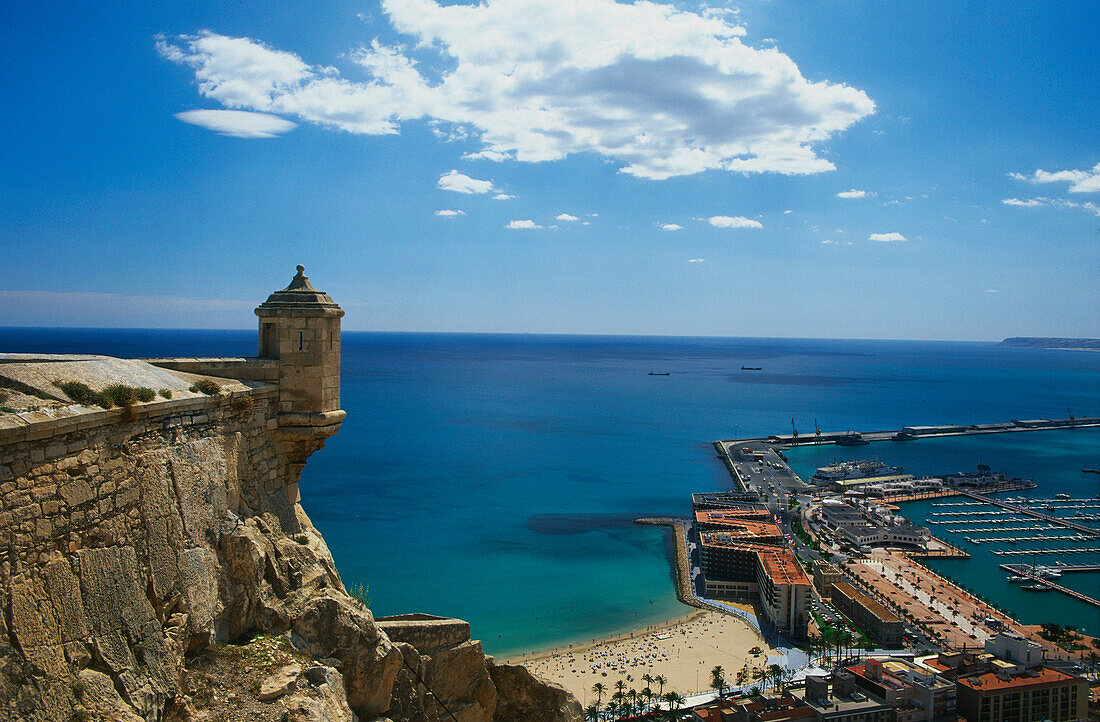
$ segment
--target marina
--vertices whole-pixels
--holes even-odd
[[[1095,607],[1100,607],[1100,600],[1053,582],[1050,575],[1032,566],[1017,564],[1002,564],[1000,568],[1011,572],[1016,576],[1032,580],[1038,584],[1025,586],[1022,589],[1033,591],[1055,590]],[[1057,575],[1067,572],[1100,572],[1100,565],[1082,565],[1068,566],[1058,567]],[[1034,588],[1039,587],[1043,589]]]
[[[1038,483],[1019,489],[946,488],[936,493],[913,494],[906,498],[885,497],[873,501],[895,505],[900,514],[929,529],[938,538],[966,551],[956,558],[905,553],[924,566],[1030,624],[1063,619],[1089,633],[1096,634],[1096,574],[1100,573],[1100,504],[1100,485],[1081,472],[1081,459],[1095,459],[1096,430],[1068,430],[1042,435],[954,435],[913,444],[888,444],[848,451],[831,444],[801,445],[782,451],[790,466],[798,475],[810,475],[823,466],[853,465],[872,458],[887,466],[902,466],[916,478],[935,478],[942,468],[965,468],[977,462]],[[1077,456],[1052,469],[1047,450],[1064,448],[1067,442],[1077,449]],[[1034,578],[1008,569],[1025,571],[1037,563],[1048,575]]]

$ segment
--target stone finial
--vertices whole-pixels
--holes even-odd
[[[296,267],[297,273],[285,290],[288,291],[298,290],[305,291],[317,291],[310,283],[307,276],[304,275],[304,266],[300,264]]]
[[[328,295],[314,287],[304,273],[305,267],[299,263],[296,268],[297,272],[287,287],[272,293],[267,300],[256,309],[256,314],[262,317],[286,314],[299,315],[343,316],[344,312]]]

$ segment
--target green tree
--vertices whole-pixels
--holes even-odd
[[[768,666],[769,676],[774,680],[774,686],[780,686],[786,671],[780,664],[772,664]]]
[[[684,698],[674,691],[670,691],[662,696],[667,706],[666,719],[670,721],[676,720],[679,716],[678,711],[685,701]]]
[[[598,707],[602,702],[602,696],[606,693],[607,689],[605,685],[602,682],[598,682],[593,685],[592,691],[597,697],[596,703]]]
[[[667,678],[662,675],[656,675],[652,680],[657,683],[659,687],[658,695],[663,697],[664,693],[664,687],[667,683]]]
[[[724,669],[720,666],[715,666],[711,671],[710,687],[717,692],[719,697],[722,697],[727,684],[724,673]]]

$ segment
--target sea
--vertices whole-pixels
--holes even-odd
[[[342,339],[342,406],[349,413],[340,433],[310,458],[301,481],[302,504],[328,542],[346,586],[364,585],[376,616],[419,612],[463,618],[490,654],[506,656],[575,643],[660,622],[688,611],[674,598],[667,532],[631,522],[639,516],[689,515],[691,492],[732,488],[710,442],[720,439],[798,432],[895,429],[908,425],[985,423],[1016,419],[1100,416],[1100,353],[1003,347],[993,343],[745,338],[708,338],[344,332]],[[1100,465],[1100,430],[1076,429],[875,444],[859,448],[815,447],[787,452],[796,471],[805,476],[834,459],[871,457],[931,475],[971,469],[979,463],[1038,482],[1034,496],[1097,496],[1100,477],[1080,470]],[[0,352],[97,353],[127,357],[255,355],[256,331],[0,328]],[[1030,623],[1071,620],[1088,631],[1100,632],[1097,611],[1056,593],[1025,595],[995,565],[1006,560],[980,552],[968,561],[941,560],[932,564]],[[900,512],[922,523],[935,508],[921,501]],[[1063,583],[1095,586],[1096,575],[1065,576]]]

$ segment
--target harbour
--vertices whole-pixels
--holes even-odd
[[[989,601],[1026,625],[1056,620],[1075,625],[1085,633],[1096,634],[1096,575],[1100,570],[1100,530],[1096,527],[1100,502],[1096,478],[1081,471],[1096,454],[1097,432],[1082,427],[1046,435],[961,435],[931,439],[928,450],[920,452],[917,444],[878,444],[879,454],[863,449],[842,450],[826,444],[794,447],[783,452],[794,474],[809,475],[815,466],[859,455],[880,457],[889,464],[904,464],[910,473],[934,475],[938,464],[961,465],[963,459],[987,463],[1036,482],[1032,488],[1007,493],[984,490],[952,490],[903,501],[894,498],[888,501],[915,524],[925,524],[934,534],[967,552],[967,558],[923,558],[920,563],[948,580]],[[1034,579],[1020,572],[1032,566],[1057,570],[1074,569],[1057,578]],[[1078,449],[1077,464],[1068,459],[1053,468],[1047,458],[1063,459],[1067,448]],[[1059,457],[1051,457],[1051,447]]]

